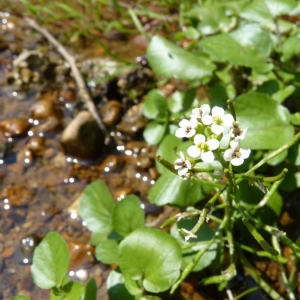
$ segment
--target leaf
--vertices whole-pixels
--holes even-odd
[[[162,124],[163,123],[159,123],[156,121],[151,121],[146,127],[144,130],[143,135],[146,141],[149,145],[157,145],[162,139],[166,132],[168,124],[167,122]]]
[[[33,263],[31,269],[31,271],[35,284],[42,288],[47,289],[54,287],[60,287],[67,273],[69,265],[70,258],[69,257],[69,252],[67,244],[64,240],[58,233],[54,232],[49,232],[42,241],[35,249],[33,259]]]
[[[117,241],[111,239],[107,239],[105,240],[100,242],[96,247],[96,253],[95,253],[97,260],[98,260],[105,264],[110,264],[117,263],[118,255],[118,245]]]
[[[26,296],[22,295],[19,295],[15,296],[9,299],[10,300],[30,300],[30,298]]]
[[[215,66],[210,60],[202,58],[197,55],[182,49],[178,47],[164,38],[157,35],[152,37],[152,38],[148,46],[147,51],[147,58],[151,67],[156,74],[170,78],[174,77],[180,79],[191,81],[199,80],[207,76],[211,76]]]
[[[183,207],[191,206],[203,199],[205,195],[203,191],[202,185],[198,182],[191,180],[183,180],[181,177],[166,170],[159,178],[150,190],[149,194],[149,198],[150,202],[159,206],[165,205],[167,204],[171,205],[175,205]]]
[[[170,96],[168,100],[168,102],[169,108],[172,113],[183,112],[188,110],[193,102],[195,98],[196,94],[196,90],[193,88],[191,89],[189,89],[184,92],[181,92],[177,91]]]
[[[96,282],[94,278],[90,278],[86,284],[85,292],[84,296],[84,300],[96,300],[97,298],[97,286]]]
[[[107,289],[109,297],[110,300],[121,300],[119,299],[126,300],[135,300],[135,297],[130,294],[129,293],[125,286],[124,282],[124,278],[121,272],[118,269],[110,271],[109,275],[107,279]]]
[[[279,91],[272,95],[272,98],[278,102],[279,103],[281,103],[287,98],[291,95],[293,94],[296,89],[297,88],[293,85],[289,85],[279,90]]]
[[[292,124],[296,126],[300,126],[300,112],[298,112],[291,115],[291,120]]]
[[[157,153],[159,155],[163,157],[168,159],[168,161],[173,162],[179,157],[178,152],[183,148],[179,146],[183,144],[182,141],[182,139],[178,138],[173,134],[167,134],[163,139],[158,148]],[[166,170],[167,170],[163,165],[156,161],[156,165],[159,172],[162,173]],[[189,147],[187,146],[192,144],[189,142],[185,142],[184,144],[187,145],[185,151],[187,148]]]
[[[113,227],[112,224],[112,214],[114,209],[115,203],[113,198],[106,185],[103,181],[97,180],[87,186],[84,191],[80,201],[79,208],[80,215],[87,224],[87,227],[90,231],[99,233],[108,234],[110,233]]]
[[[168,105],[166,99],[161,91],[157,89],[153,89],[147,94],[143,107],[143,113],[146,118],[151,119],[156,119],[157,117],[166,116],[168,115]]]
[[[226,31],[230,29],[235,23],[232,18],[231,18],[226,15],[226,10],[222,6],[215,4],[215,5],[211,4],[203,7],[199,5],[189,11],[185,13],[186,16],[199,19],[201,21],[197,25],[197,29],[204,35],[208,35],[213,34],[221,30]]]
[[[63,286],[61,291],[56,288],[51,290],[51,300],[62,300],[60,299],[69,300],[81,300],[83,296],[85,291],[85,287],[84,286],[81,282],[77,281],[70,281],[70,282]]]
[[[133,280],[139,281],[145,289],[146,291],[156,293],[167,290],[178,278],[180,274],[181,258],[181,250],[179,245],[173,237],[162,231],[155,229],[144,228],[142,229],[138,229],[129,235],[120,243],[119,262],[122,273]]]
[[[253,68],[258,72],[265,72],[270,70],[273,66],[266,63],[265,56],[271,51],[272,41],[268,33],[262,31],[259,27],[254,24],[250,24],[240,28],[230,34],[225,33],[213,36],[203,38],[200,42],[200,46],[211,56],[213,60],[220,62],[230,62],[231,64],[244,66]],[[248,39],[241,38],[244,34]],[[252,33],[254,30],[254,36]]]
[[[116,232],[120,235],[124,237],[129,234],[136,229],[144,227],[145,219],[144,211],[141,207],[141,203],[139,198],[134,195],[128,195],[123,199],[117,202],[113,214],[113,225]]]
[[[171,235],[182,245],[189,245],[191,244],[195,246],[183,250],[183,262],[182,269],[184,269],[194,258],[197,253],[206,246],[209,241],[214,237],[214,232],[207,224],[203,224],[197,233],[197,238],[192,239],[185,243],[184,237],[177,231],[180,227],[189,230],[191,230],[195,225],[197,221],[196,219],[183,219],[174,225],[171,230]],[[206,251],[193,269],[193,273],[199,271],[211,265],[215,259],[218,253],[218,242],[216,242]]]
[[[241,12],[241,16],[246,19],[252,21],[260,23],[263,25],[273,26],[275,18],[281,15],[289,14],[296,6],[297,2],[293,0],[252,0],[248,5],[244,6]]]
[[[251,93],[242,95],[235,100],[234,102],[237,118],[240,124],[241,128],[248,128],[246,136],[242,143],[243,146],[253,149],[276,149],[290,141],[294,134],[294,129],[292,125],[290,125],[290,114],[286,108],[279,104],[268,95],[260,93],[252,92]]]
[[[282,45],[282,48],[283,60],[286,61],[290,60],[291,58],[300,52],[300,38],[299,33],[298,35],[292,36],[287,37],[284,41]]]

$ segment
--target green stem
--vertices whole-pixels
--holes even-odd
[[[130,8],[129,7],[128,12],[130,15],[136,27],[139,31],[146,39],[149,42],[151,40],[147,33],[140,22],[137,16],[132,8]]]
[[[240,260],[243,265],[248,272],[257,283],[272,299],[277,300],[284,300],[284,298],[274,290],[273,290],[271,286],[269,286],[267,282],[262,279],[261,275],[257,273],[256,269],[252,266],[243,254],[242,251],[239,251],[238,255],[239,255]]]
[[[275,182],[280,180],[284,178],[286,175],[288,171],[288,169],[286,168],[284,168],[281,173],[275,176],[270,177],[256,176],[252,176],[244,174],[234,174],[234,177],[237,178],[242,178],[247,180],[256,181],[261,180],[259,181],[266,182]]]
[[[236,120],[236,116],[235,109],[233,103],[233,101],[231,100],[227,100],[227,103],[229,106],[230,111],[234,119],[235,122]]]
[[[240,294],[236,297],[233,299],[231,300],[237,300],[241,299],[245,296],[249,294],[258,290],[260,290],[260,287],[258,286],[256,287],[254,287],[247,290]]]
[[[203,255],[211,246],[216,240],[218,238],[219,238],[221,232],[225,227],[228,220],[229,219],[225,216],[222,223],[219,227],[215,233],[214,237],[208,242],[206,246],[197,253],[194,258],[185,268],[181,274],[180,278],[175,282],[171,289],[171,294],[175,291],[180,284],[189,274],[194,268],[200,259]]]
[[[191,233],[196,234],[197,232],[204,223],[210,210],[214,203],[222,193],[226,190],[227,186],[228,185],[224,186],[207,202],[202,210],[202,211],[196,224],[190,231]]]
[[[299,133],[295,135],[291,141],[287,143],[264,158],[255,165],[244,174],[246,175],[250,174],[261,166],[265,163],[271,159],[275,157],[284,151],[288,149],[300,140],[300,131]],[[235,182],[238,183],[243,180],[241,179],[239,179]]]

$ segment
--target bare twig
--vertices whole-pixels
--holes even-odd
[[[106,127],[105,126],[97,110],[89,92],[86,86],[86,84],[76,64],[76,61],[74,57],[68,53],[64,46],[50,34],[48,30],[38,25],[36,21],[30,18],[24,17],[25,21],[34,29],[43,35],[47,39],[49,43],[53,45],[58,53],[69,63],[72,73],[72,75],[77,85],[78,89],[78,94],[86,104],[89,111],[94,118],[98,124],[101,130],[103,130],[106,134],[108,136]]]

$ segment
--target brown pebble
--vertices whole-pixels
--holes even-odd
[[[101,172],[107,172],[114,171],[121,168],[123,166],[124,162],[124,161],[122,158],[122,157],[112,154],[110,155],[108,155],[97,169]]]
[[[121,117],[122,109],[121,103],[120,102],[115,100],[113,100],[106,102],[101,108],[100,113],[103,119],[104,124],[109,127],[110,126],[116,125],[119,121]]]
[[[54,117],[61,120],[62,114],[61,110],[56,107],[53,101],[50,100],[52,99],[42,99],[44,100],[40,100],[33,104],[33,105],[31,108],[31,117],[34,119],[39,120],[47,118],[51,116],[52,117]]]
[[[6,186],[1,193],[1,198],[6,198],[9,200],[9,204],[13,206],[21,206],[26,205],[30,202],[33,197],[35,193],[34,190],[24,185],[12,185],[10,186]]]
[[[28,149],[30,149],[33,153],[36,156],[40,156],[44,153],[45,147],[45,142],[43,138],[39,137],[33,137],[28,141],[27,145]]]
[[[33,163],[33,155],[32,150],[31,150],[26,147],[25,147],[18,152],[17,157],[17,162],[24,167],[27,167],[32,165]]]
[[[12,247],[5,249],[2,253],[2,257],[6,259],[12,257],[12,256],[14,252],[14,248]]]
[[[4,136],[7,137],[18,137],[27,135],[27,133],[31,125],[26,119],[22,118],[11,118],[13,119],[8,119],[1,122],[0,123],[0,129]]]

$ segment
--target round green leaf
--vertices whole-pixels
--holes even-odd
[[[94,278],[90,278],[86,285],[85,291],[84,300],[96,300],[97,298],[97,286],[96,282]]]
[[[157,145],[162,139],[167,129],[168,123],[159,123],[155,121],[151,121],[145,128],[143,133],[144,137],[148,144],[153,145]]]
[[[180,48],[161,36],[156,35],[152,37],[152,38],[148,46],[147,51],[147,58],[150,65],[156,74],[171,78],[175,77],[181,79],[191,81],[199,80],[206,76],[210,76],[215,68],[215,65],[208,59],[201,58],[197,55],[187,51]]]
[[[103,263],[108,264],[112,264],[117,262],[118,256],[118,244],[115,240],[107,239],[107,240],[100,242],[96,247],[96,258]]]
[[[35,283],[40,287],[45,289],[49,289],[53,287],[59,287],[67,273],[69,265],[69,253],[67,244],[64,240],[58,233],[54,232],[49,232],[46,236],[42,241],[36,248],[34,252],[33,260],[33,264],[31,268],[31,272]]]
[[[178,278],[180,274],[181,259],[181,248],[174,238],[164,232],[157,229],[142,228],[135,231],[128,235],[120,244],[119,251],[119,262],[122,273],[133,280],[139,281],[145,289],[150,292],[156,293],[167,290]]]
[[[141,207],[141,203],[138,197],[134,195],[130,195],[117,202],[113,214],[113,225],[116,232],[120,235],[124,237],[129,234],[136,229],[144,227],[145,219],[144,212]]]
[[[71,281],[62,287],[62,291],[60,291],[56,289],[52,289],[51,292],[51,300],[62,300],[60,299],[69,300],[81,300],[83,295],[84,295],[85,289],[84,285],[81,282],[77,281]],[[63,293],[63,297],[62,295]]]
[[[113,227],[112,224],[112,215],[115,203],[113,198],[106,185],[103,181],[97,180],[92,183],[86,187],[84,191],[80,201],[79,208],[80,215],[86,223],[89,230],[93,232],[108,234],[110,233]]]
[[[166,99],[161,91],[157,89],[153,89],[148,93],[144,102],[143,109],[143,113],[146,118],[150,119],[154,119],[158,117],[163,115],[168,114],[168,105]]]
[[[185,180],[177,175],[166,170],[159,178],[156,182],[152,187],[149,193],[149,198],[150,202],[160,206],[168,204],[180,206],[185,207],[193,205],[205,197],[203,189],[203,185],[201,183],[191,180]]]
[[[241,128],[248,128],[245,140],[241,141],[243,146],[253,149],[276,149],[280,147],[291,140],[294,134],[294,129],[290,122],[290,113],[286,108],[279,104],[268,95],[260,93],[253,92],[251,93],[242,95],[235,100],[234,104],[238,121],[239,121]]]

